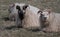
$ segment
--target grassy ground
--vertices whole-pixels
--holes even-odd
[[[9,15],[8,10],[8,5],[12,3],[16,3],[17,2],[30,4],[35,6],[41,9],[50,8],[54,10],[52,11],[59,12],[60,12],[60,0],[0,0],[0,37],[60,37],[60,33],[49,33],[39,32],[41,31],[37,32],[28,31],[26,30],[21,28],[17,29],[19,28],[14,28],[10,30],[6,29],[3,28],[8,27],[15,25],[14,22],[9,21],[5,21],[4,19],[1,18],[8,17],[8,13]]]

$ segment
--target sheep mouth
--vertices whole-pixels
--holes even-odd
[[[18,14],[19,17],[22,21],[24,18],[24,14],[26,14],[22,11],[19,11]]]
[[[46,17],[42,16],[40,16],[40,20],[43,22],[46,22],[47,21]]]

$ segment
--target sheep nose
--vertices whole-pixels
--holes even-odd
[[[47,17],[44,17],[45,21]]]

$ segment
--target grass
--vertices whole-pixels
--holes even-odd
[[[60,37],[60,32],[56,33],[49,33],[39,32],[41,31],[37,32],[27,31],[27,30],[20,28],[21,29],[15,28],[14,28],[10,30],[9,30],[3,28],[15,25],[14,22],[9,21],[5,21],[5,20],[1,18],[8,17],[9,13],[8,12],[8,8],[9,4],[18,2],[23,3],[31,4],[32,5],[37,7],[41,9],[50,8],[55,12],[60,13],[60,0],[0,0],[0,37]]]

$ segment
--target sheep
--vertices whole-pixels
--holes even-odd
[[[60,30],[60,17],[59,19],[60,15],[59,13],[55,13],[53,12],[49,9],[45,9],[44,12],[43,10],[41,14],[44,16],[42,20],[44,19],[45,23],[44,24],[46,27],[43,28],[42,31],[47,32],[59,32]],[[42,25],[43,25],[43,24],[42,23]],[[47,27],[47,25],[48,25],[48,26]]]
[[[16,17],[16,23],[17,25],[20,19],[21,23],[21,24],[23,28],[28,29],[36,29],[40,28],[39,16],[40,15],[36,13],[40,11],[41,10],[33,6],[29,5],[24,4],[26,5],[24,5],[22,7],[20,6],[16,6],[16,8],[18,11],[18,18],[16,15],[17,19]],[[23,8],[23,9],[22,10],[22,8]],[[21,16],[21,14],[22,14],[22,15]],[[21,17],[22,17],[22,18],[21,19]],[[19,25],[20,25],[20,24],[19,23]]]
[[[17,27],[18,27],[29,28],[27,29],[34,27],[32,28],[37,27],[35,28],[39,27],[40,29],[39,18],[40,15],[36,13],[40,11],[41,10],[33,6],[25,4],[26,3],[17,3],[13,4],[11,8],[12,8],[9,16],[11,20],[13,16],[14,20],[15,18],[15,23]],[[27,17],[28,16],[30,17]],[[26,19],[27,19],[27,20],[26,21]]]
[[[8,8],[9,12],[9,19],[16,22],[16,26],[19,26],[19,23],[21,26],[21,19],[18,17],[21,15],[17,15],[20,13],[18,12],[22,10],[18,10],[21,8],[23,11],[25,8],[26,7],[23,8],[24,5],[25,7],[25,3],[14,3],[10,5],[9,6],[9,10]],[[17,8],[16,9],[16,7],[17,7]]]
[[[26,10],[26,9],[28,6],[28,5],[21,3],[21,4],[16,6],[16,8],[18,11],[18,15],[16,17],[16,25],[19,27],[23,27],[22,24],[22,20],[23,20],[25,16],[24,17]]]
[[[21,8],[26,4],[24,3],[14,3],[10,5],[9,6],[9,10],[8,8],[9,12],[9,19],[13,21],[15,20],[15,15],[17,14],[18,10],[16,8],[17,5],[21,7]],[[31,11],[33,11],[36,15],[37,13],[40,9],[37,8],[33,6],[29,5]]]
[[[10,4],[9,7],[8,12],[9,10],[9,20],[14,21],[15,21],[15,17],[17,14],[18,9],[17,11],[16,6],[17,5],[19,5],[19,3],[12,3],[14,4]]]
[[[31,30],[35,29],[39,29],[40,28],[40,24],[38,15],[34,14],[34,12],[30,11],[32,10],[26,9],[25,18],[23,19],[23,23],[22,24],[25,29],[33,29]]]

